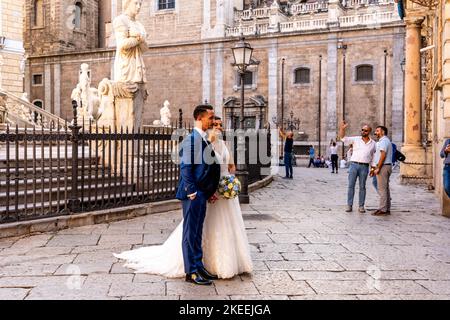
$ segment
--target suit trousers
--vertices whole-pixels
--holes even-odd
[[[392,173],[392,164],[386,164],[381,167],[380,171],[377,176],[377,182],[378,192],[380,197],[379,204],[379,210],[385,212],[390,211],[391,207],[391,201],[389,184],[389,180]]]
[[[195,199],[193,200],[188,199],[182,201],[184,223],[183,221],[183,228],[182,247],[185,271],[188,274],[194,273],[203,267],[202,237],[204,220],[205,220],[207,200],[203,193],[198,191]]]

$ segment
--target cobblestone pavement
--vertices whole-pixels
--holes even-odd
[[[356,212],[344,213],[347,171],[342,169],[337,176],[326,169],[295,168],[295,180],[284,180],[278,177],[269,187],[254,192],[251,197],[251,204],[242,208],[255,266],[254,274],[238,276],[231,280],[220,280],[210,287],[195,286],[180,279],[165,279],[156,275],[135,274],[112,256],[112,252],[118,252],[141,246],[162,243],[182,218],[179,211],[142,217],[130,220],[84,227],[18,238],[0,239],[0,299],[308,299],[450,299],[450,220],[439,215],[438,201],[433,194],[421,187],[399,185],[395,175],[392,180],[393,211],[390,217],[376,217]],[[368,181],[367,209],[375,208],[378,200]]]

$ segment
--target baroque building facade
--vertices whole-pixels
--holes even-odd
[[[331,139],[336,139],[339,124],[344,118],[350,125],[349,134],[358,134],[362,122],[373,126],[384,124],[391,129],[393,141],[401,145],[403,138],[403,83],[402,63],[404,59],[405,31],[404,23],[399,17],[394,0],[264,1],[230,0],[144,0],[139,17],[148,32],[149,51],[145,53],[149,97],[144,108],[143,124],[150,124],[159,117],[159,111],[166,99],[170,102],[173,115],[181,108],[185,117],[189,117],[195,105],[206,100],[214,105],[217,113],[223,117],[227,126],[232,127],[238,116],[240,83],[237,71],[232,67],[233,59],[231,50],[242,33],[254,49],[254,59],[260,63],[251,67],[245,78],[246,127],[259,127],[280,119],[282,114],[288,119],[291,112],[300,122],[296,137],[297,152],[304,152],[309,145],[320,146],[323,155]],[[61,117],[71,120],[70,95],[78,80],[78,74],[81,63],[89,63],[92,83],[96,85],[104,78],[112,78],[115,45],[110,22],[122,11],[121,0],[25,0],[24,45],[28,58],[27,62],[25,88],[32,102]]]
[[[23,42],[23,25],[22,21],[23,17],[23,4],[21,1],[7,0],[1,0],[0,3],[0,89],[6,90],[21,97],[23,90],[25,64]]]
[[[433,0],[407,0],[406,5],[406,51],[406,70],[405,105],[408,106],[405,113],[405,141],[404,150],[409,162],[401,167],[401,176],[403,180],[427,180],[435,190],[440,199],[443,215],[450,216],[450,199],[443,189],[443,160],[440,156],[440,152],[446,139],[450,139],[450,2]]]

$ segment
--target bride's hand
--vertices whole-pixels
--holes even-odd
[[[215,203],[218,199],[218,195],[217,197],[216,193],[212,195],[208,200],[209,203]]]
[[[229,164],[228,167],[228,171],[232,174],[234,174],[236,170],[236,166],[233,164]]]

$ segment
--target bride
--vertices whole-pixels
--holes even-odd
[[[203,229],[202,245],[203,255],[203,264],[208,271],[223,279],[231,278],[239,274],[252,272],[253,266],[250,255],[250,251],[239,202],[237,197],[232,199],[220,198],[213,203],[208,203]],[[185,277],[182,248],[182,240],[183,220],[177,227],[163,244],[123,252],[114,256],[121,259],[126,260],[125,267],[135,269],[135,273],[147,273],[160,275],[170,278]],[[213,129],[209,137],[217,157],[221,164],[221,177],[233,173],[235,169],[229,149],[221,138],[223,130],[220,118],[216,117]]]

